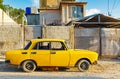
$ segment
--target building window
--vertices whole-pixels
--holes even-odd
[[[73,18],[82,18],[83,16],[83,8],[79,6],[71,6],[70,9],[70,17]]]

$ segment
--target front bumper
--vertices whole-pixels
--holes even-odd
[[[10,60],[4,60],[6,61],[4,62],[9,64],[10,62]]]

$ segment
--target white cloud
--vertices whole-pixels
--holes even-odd
[[[90,10],[86,10],[86,16],[87,16],[99,13],[102,11],[98,9],[88,9]]]
[[[31,0],[33,4],[32,5],[37,7],[38,9],[39,7],[39,0]]]

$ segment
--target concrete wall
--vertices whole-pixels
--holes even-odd
[[[23,28],[20,26],[15,26],[17,27],[13,26],[4,26],[0,27],[0,55],[5,53],[7,51],[15,49],[22,49],[27,42],[32,39],[37,39],[35,38],[41,37],[42,31],[42,27],[40,26],[35,26],[31,25],[33,26],[25,26],[25,28]]]
[[[32,25],[28,25],[30,26],[25,26],[25,44],[32,39],[37,39],[38,37],[42,37],[42,27],[38,25],[39,26],[34,25],[36,26]]]
[[[102,56],[120,56],[120,28],[102,28],[101,32],[102,40],[102,47],[101,52],[102,50]]]
[[[99,53],[100,53],[100,43],[99,30],[98,28],[85,28],[79,29],[81,28],[75,28],[75,48],[78,49],[85,49],[95,51]]]
[[[0,10],[0,26],[3,25],[7,25],[20,26],[12,19],[1,9]]]
[[[27,43],[29,40],[34,39],[38,37],[46,38],[59,39],[64,39],[70,44],[73,49],[74,47],[78,49],[86,49],[98,52],[100,55],[100,51],[102,56],[111,56],[109,57],[116,56],[120,56],[120,28],[102,28],[101,30],[98,28],[81,28],[83,29],[78,28],[72,29],[75,27],[69,26],[44,26],[43,28],[40,26],[25,26],[25,29],[19,26],[15,27],[15,26],[4,26],[0,27],[0,55],[6,51],[14,49],[19,49],[23,48],[23,45]],[[25,33],[25,36],[22,34]]]
[[[42,37],[44,38],[57,39],[63,39],[67,41],[69,44],[70,42],[71,47],[73,47],[73,39],[71,39],[75,36],[74,35],[72,27],[68,26],[69,27],[61,26],[44,26],[43,28],[43,32]]]
[[[101,56],[106,57],[115,57],[120,56],[120,34],[119,36],[120,32],[120,28],[102,28],[101,30],[98,28],[85,28],[79,29],[81,28],[75,28],[75,48],[82,49],[86,49],[98,52],[100,54],[101,52]]]
[[[0,52],[4,53],[4,51],[7,51],[13,49],[19,49],[23,48],[23,44],[22,33],[22,27],[18,26],[14,27],[15,26],[1,26],[0,29]]]

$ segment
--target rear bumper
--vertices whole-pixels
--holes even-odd
[[[91,64],[95,65],[99,63],[98,62],[96,61]]]

